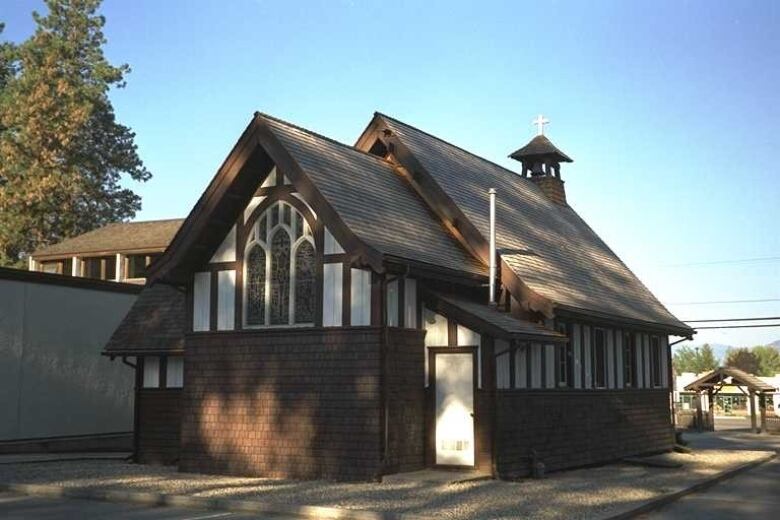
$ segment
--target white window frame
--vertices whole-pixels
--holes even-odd
[[[151,389],[160,388],[160,374],[161,358],[158,356],[143,356],[142,388],[147,389]]]

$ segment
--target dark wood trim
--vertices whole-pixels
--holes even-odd
[[[159,378],[159,383],[158,387],[161,389],[167,389],[167,367],[168,355],[162,355],[157,359],[159,359],[158,370],[159,368],[158,380]]]
[[[338,254],[323,254],[323,263],[342,263],[350,261],[350,255],[343,253]]]
[[[385,306],[385,278],[384,274],[380,275],[371,271],[371,317],[370,322],[372,326],[384,326],[386,313],[384,312]]]
[[[449,347],[458,347],[457,336],[457,322],[453,319],[447,318],[447,339]]]
[[[315,327],[322,327],[323,323],[324,273],[324,267],[323,262],[324,256],[323,247],[315,247],[316,266],[315,293]],[[313,234],[315,238],[315,244],[324,244],[324,225],[319,218],[312,229]]]
[[[687,336],[693,333],[693,329],[686,331],[675,327],[617,316],[581,309],[572,308],[562,305],[558,305],[555,310],[556,316],[579,322],[594,323],[600,326],[608,328],[618,328],[627,326],[638,332],[644,332]]]
[[[509,346],[509,388],[517,388],[517,377],[516,356],[519,346],[515,340],[511,340]]]
[[[244,293],[243,290],[244,282],[243,278],[244,274],[244,248],[238,245],[246,243],[246,229],[237,223],[236,226],[236,247],[235,278],[234,301],[234,330],[243,330]],[[243,220],[243,212],[238,219]]]
[[[66,275],[56,274],[25,270],[0,267],[0,279],[4,280],[17,281],[50,285],[71,287],[80,289],[122,293],[129,294],[139,294],[143,289],[144,285],[77,277]]]
[[[398,295],[397,300],[397,310],[398,314],[397,321],[397,326],[400,328],[406,328],[405,317],[405,298],[406,282],[405,284],[406,276],[399,276],[396,278],[397,282],[397,291]]]
[[[351,278],[351,271],[352,267],[350,263],[344,263],[342,266],[342,326],[352,326],[351,317],[351,291],[352,287]]]
[[[139,395],[142,385],[143,364],[144,356],[136,356],[136,365],[134,379],[133,426],[133,462],[138,462],[140,450],[139,442],[140,438],[140,406]]]
[[[256,197],[260,196],[267,197],[275,197],[284,194],[290,194],[298,192],[293,185],[278,184],[270,187],[257,188],[252,196]],[[277,166],[277,179],[280,179],[283,175]]]
[[[232,262],[221,262],[209,263],[207,267],[209,271],[216,271],[237,270],[238,262],[234,261]]]

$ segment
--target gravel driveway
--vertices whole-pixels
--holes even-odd
[[[624,511],[660,494],[679,489],[723,471],[766,456],[766,451],[704,450],[691,455],[669,454],[665,458],[683,463],[683,468],[672,469],[651,468],[620,464],[556,473],[539,480],[528,479],[516,482],[482,481],[455,483],[408,480],[380,483],[335,483],[316,481],[311,482],[228,477],[180,473],[169,467],[135,465],[118,461],[67,461],[0,465],[0,482],[50,484],[68,487],[158,492],[171,494],[257,500],[297,505],[317,505],[412,514],[416,516],[456,519],[505,519],[522,517],[536,519],[599,518]]]

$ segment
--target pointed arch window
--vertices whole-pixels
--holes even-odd
[[[249,328],[257,327],[313,324],[315,304],[315,247],[310,227],[302,214],[287,202],[279,202],[270,206],[257,220],[249,235],[245,251],[244,304],[244,325]]]

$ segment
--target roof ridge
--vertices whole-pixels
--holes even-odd
[[[378,111],[374,111],[374,115],[386,118],[413,129],[461,151],[470,155],[480,160],[518,177],[522,178],[519,173],[482,156],[476,154],[462,147],[417,127],[404,122],[398,119]]]
[[[361,150],[351,145],[339,141],[335,139],[288,121],[257,110],[254,115],[266,118],[271,120],[288,126],[308,134],[324,140],[362,155],[368,156],[385,164],[391,164],[389,161],[382,157],[380,157],[369,152]]]

